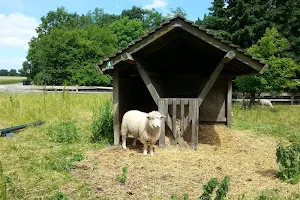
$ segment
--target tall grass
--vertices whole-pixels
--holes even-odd
[[[0,138],[0,159],[3,163],[4,173],[7,185],[8,199],[56,199],[65,195],[60,192],[60,188],[67,182],[72,181],[76,184],[82,184],[71,178],[70,170],[74,167],[77,161],[84,159],[83,154],[88,150],[101,148],[105,145],[101,143],[90,143],[91,132],[90,128],[93,118],[93,113],[97,112],[100,105],[107,100],[111,99],[111,94],[72,94],[66,93],[52,94],[46,93],[22,94],[16,94],[0,93],[0,128],[8,127],[39,120],[44,122],[43,126],[34,127],[30,127],[18,132],[12,137],[4,137]],[[64,138],[56,131],[64,131]],[[73,122],[76,122],[76,130],[74,129]],[[74,135],[75,130],[78,134]],[[68,131],[71,131],[70,135]]]
[[[300,106],[279,105],[275,105],[275,109],[271,109],[267,107],[255,107],[247,109],[241,109],[239,105],[235,104],[233,107],[233,112],[234,114],[232,127],[236,129],[246,130],[250,130],[255,132],[259,134],[267,134],[275,137],[279,139],[279,140],[283,139],[293,142],[300,143]]]
[[[22,77],[10,76],[0,76],[0,85],[11,84],[21,83],[22,81],[27,79],[26,77]]]

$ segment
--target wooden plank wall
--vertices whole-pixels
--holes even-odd
[[[200,122],[204,123],[205,122],[218,122],[225,123],[226,121],[226,103],[227,95],[228,81],[227,77],[224,76],[220,76],[215,83],[207,95],[200,107]]]

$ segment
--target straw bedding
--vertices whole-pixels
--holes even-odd
[[[272,138],[259,136],[243,131],[235,131],[227,129],[225,126],[199,126],[199,144],[198,151],[177,146],[168,145],[165,149],[156,148],[154,157],[142,155],[141,145],[135,148],[131,147],[131,141],[127,141],[129,149],[124,150],[119,147],[112,147],[101,150],[86,153],[87,158],[76,165],[78,167],[72,172],[74,177],[84,181],[91,189],[89,196],[90,199],[168,199],[173,195],[182,198],[184,193],[189,193],[189,199],[195,199],[202,194],[202,184],[206,184],[210,178],[215,177],[220,181],[228,174],[230,181],[228,197],[232,199],[239,199],[243,193],[249,199],[257,198],[259,191],[273,189],[277,189],[282,196],[300,191],[300,184],[292,185],[282,182],[275,176],[278,170],[275,153],[276,149],[276,140]],[[127,179],[125,184],[116,181],[116,176],[122,174],[122,167],[128,167]],[[68,195],[75,197],[75,186],[66,186],[65,191]],[[190,131],[188,130],[183,137],[189,142]],[[170,144],[172,140],[170,136],[167,140]]]

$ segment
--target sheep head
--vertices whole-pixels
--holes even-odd
[[[165,118],[165,116],[160,114],[158,111],[153,111],[151,112],[147,115],[148,123],[150,127],[150,128],[155,129],[160,128],[161,126],[161,119],[164,118]]]

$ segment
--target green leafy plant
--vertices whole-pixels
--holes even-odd
[[[60,191],[55,191],[54,193],[50,198],[50,200],[68,200],[68,198]]]
[[[226,195],[228,191],[228,187],[230,183],[229,177],[227,175],[220,184],[216,178],[211,178],[209,182],[205,185],[203,185],[203,194],[197,199],[202,200],[212,200],[213,191],[217,188],[215,200],[223,200],[227,199],[226,196]]]
[[[116,181],[117,180],[122,183],[124,184],[126,182],[127,178],[126,174],[128,171],[128,167],[123,167],[122,170],[122,174],[121,175],[117,175],[116,177]]]
[[[69,143],[67,144],[74,143],[78,138],[78,132],[75,121],[68,121],[66,122],[62,122],[57,124],[53,124],[48,127],[47,131],[47,135],[51,137],[51,138],[54,142],[63,143]]]
[[[52,170],[54,170],[60,172],[69,172],[76,167],[74,164],[74,162],[77,162],[82,160],[83,158],[84,160],[84,156],[80,154],[73,154],[75,155],[71,155],[68,159],[67,157],[51,159],[47,164],[46,166]]]
[[[215,200],[221,200],[226,199],[226,195],[228,191],[228,187],[230,183],[229,178],[227,175],[223,180],[221,184],[218,185],[218,190],[216,192],[216,196]]]
[[[99,108],[99,112],[94,115],[94,119],[91,126],[91,131],[92,133],[91,138],[92,142],[106,141],[107,142],[112,143],[113,141],[113,117],[112,106],[112,102],[111,100],[107,100],[104,104],[104,106]]]
[[[185,193],[183,197],[183,200],[188,200],[189,196],[188,193]],[[176,199],[175,195],[172,195],[171,198],[171,200],[176,200]]]
[[[291,144],[291,145],[284,147],[281,145],[276,149],[277,162],[279,166],[279,171],[278,176],[279,176],[281,180],[294,184],[298,183],[300,179],[300,144]]]
[[[7,200],[7,192],[6,185],[6,181],[3,174],[2,162],[0,162],[0,199],[5,200]]]

